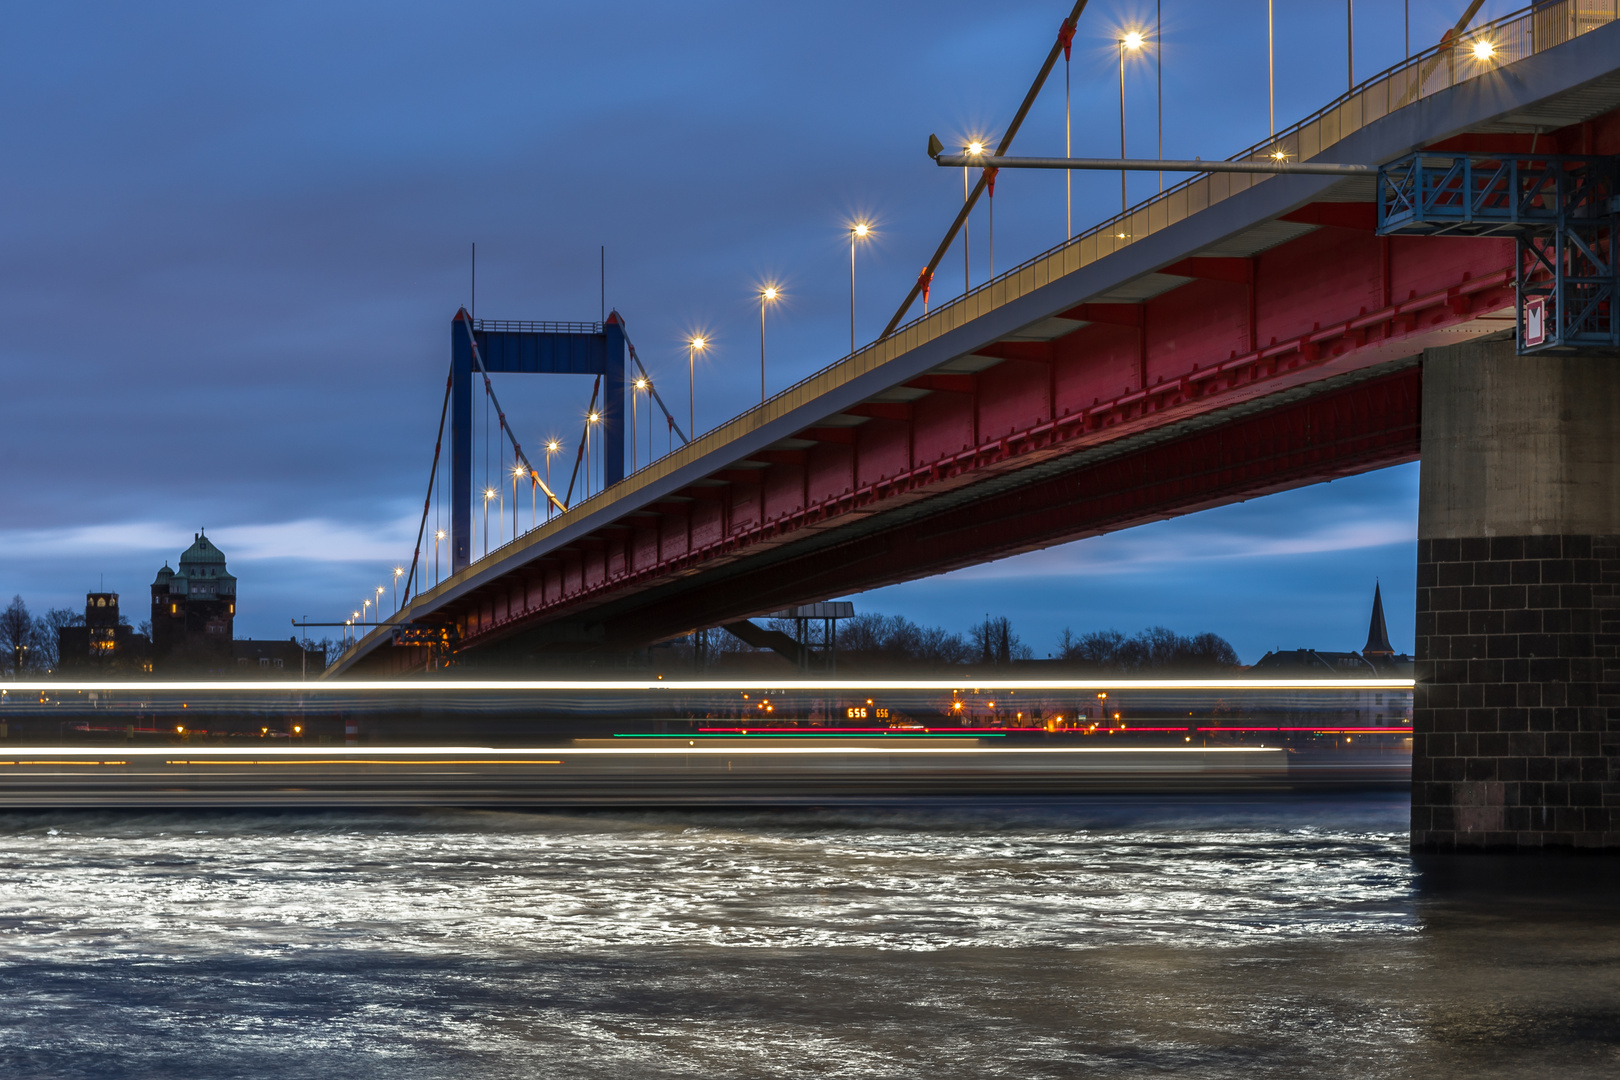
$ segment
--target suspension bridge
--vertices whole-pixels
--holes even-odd
[[[1495,230],[1392,220],[1424,160],[1442,192],[1448,167],[1508,163],[1525,176],[1569,172],[1557,159],[1617,150],[1620,34],[1607,7],[1571,0],[1468,29],[1357,86],[1319,111],[1230,159],[1241,166],[1298,162],[1299,171],[1204,171],[943,304],[908,319],[924,277],[880,338],[695,439],[654,395],[619,313],[596,325],[451,319],[451,362],[430,488],[449,488],[448,574],[430,585],[426,513],[400,610],[362,636],[330,672],[405,673],[457,662],[513,663],[528,655],[633,648],[689,631],[1417,458],[1424,352],[1513,329],[1521,264],[1513,221]],[[602,489],[576,500],[584,439],[565,487],[516,440],[489,375],[516,372],[596,375],[588,437],[597,439]],[[473,400],[494,401],[498,435],[549,519],[481,555],[476,550],[473,484]],[[626,389],[657,417],[676,449],[626,475]],[[933,260],[937,264],[998,168],[988,167]],[[1020,117],[1074,31],[1066,20]],[[1008,167],[1015,122],[992,160]]]

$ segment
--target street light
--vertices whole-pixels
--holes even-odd
[[[525,474],[521,465],[514,465],[511,471],[513,495],[514,499],[513,514],[513,536],[516,540],[518,528],[518,498],[517,485],[518,479]],[[532,505],[535,500],[531,499]]]
[[[376,606],[374,610],[374,625],[380,625],[380,599],[385,591],[384,586],[377,586],[375,590],[376,598]]]
[[[694,439],[696,434],[695,421],[695,352],[704,350],[707,346],[707,340],[699,334],[689,339],[689,430]]]
[[[549,491],[551,484],[550,464],[552,456],[560,450],[560,442],[554,439],[548,441],[545,448],[546,478],[547,486]],[[550,519],[552,511],[550,500],[548,498],[548,520]]]
[[[648,382],[644,377],[634,380],[632,391],[632,472],[637,471],[639,467],[639,401],[638,394],[647,390]],[[651,452],[651,437],[649,433],[649,452]]]
[[[1137,31],[1129,31],[1120,38],[1119,61],[1120,115],[1121,150],[1121,160],[1126,159],[1125,76],[1125,53],[1141,50],[1143,43],[1143,35]],[[1128,202],[1126,182],[1127,174],[1122,168],[1121,178],[1122,214],[1128,210]]]
[[[858,221],[850,225],[850,354],[855,353],[855,249],[857,240],[865,240],[871,235],[872,229],[868,222]]]
[[[358,616],[362,625],[370,608],[371,600],[368,599],[363,601],[362,609]]]
[[[484,556],[488,555],[488,522],[490,501],[496,497],[498,493],[493,488],[486,488],[483,494],[484,501],[483,508],[483,528]]]
[[[393,571],[393,584],[395,611],[398,612],[399,608],[399,600],[398,593],[399,579],[404,575],[405,571],[402,567],[396,567]]]
[[[440,582],[440,563],[439,558],[440,542],[447,536],[443,530],[437,530],[434,535],[435,545],[435,586]]]
[[[1472,46],[1472,54],[1477,61],[1486,61],[1492,58],[1496,52],[1496,47],[1492,41],[1481,39]]]
[[[586,483],[586,493],[589,497],[592,477],[592,470],[594,466],[594,452],[592,446],[592,426],[600,422],[600,414],[594,411],[587,414],[586,441],[586,464],[587,468]]]
[[[768,303],[775,303],[781,295],[779,290],[774,284],[767,284],[759,289],[760,305],[761,378],[761,403],[765,402],[766,394],[765,363],[765,308]]]

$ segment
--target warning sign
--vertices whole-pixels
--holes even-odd
[[[1526,299],[1524,309],[1521,347],[1526,348],[1539,346],[1545,343],[1547,336],[1546,318],[1547,314],[1547,296],[1534,296]]]

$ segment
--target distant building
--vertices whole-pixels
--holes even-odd
[[[295,639],[281,640],[240,639],[231,643],[235,677],[247,679],[314,677],[324,671],[326,660],[324,649],[305,650]]]
[[[178,571],[164,564],[151,587],[152,660],[154,670],[160,674],[234,674],[232,644],[237,595],[237,579],[227,571],[225,555],[201,532],[194,535],[194,544],[180,555]]]
[[[1379,584],[1375,588],[1367,641],[1360,652],[1340,652],[1302,648],[1269,652],[1249,670],[1255,675],[1285,678],[1302,678],[1336,676],[1348,678],[1413,677],[1416,663],[1411,655],[1396,653],[1389,640]]]
[[[58,671],[64,675],[136,674],[151,670],[149,640],[121,620],[118,593],[96,592],[87,594],[83,624],[61,627],[58,631]]]

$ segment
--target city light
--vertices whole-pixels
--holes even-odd
[[[855,352],[855,263],[856,241],[868,239],[873,230],[867,221],[856,221],[850,225],[850,354]]]
[[[1475,59],[1483,61],[1491,59],[1495,55],[1496,49],[1495,44],[1487,40],[1483,40],[1476,41],[1472,48],[1472,52]]]
[[[1121,43],[1125,49],[1134,51],[1141,48],[1144,40],[1142,33],[1135,31],[1130,31],[1123,35],[1121,39]]]
[[[979,156],[983,154],[985,148],[983,143],[976,141],[968,143],[966,150],[972,156]]]

